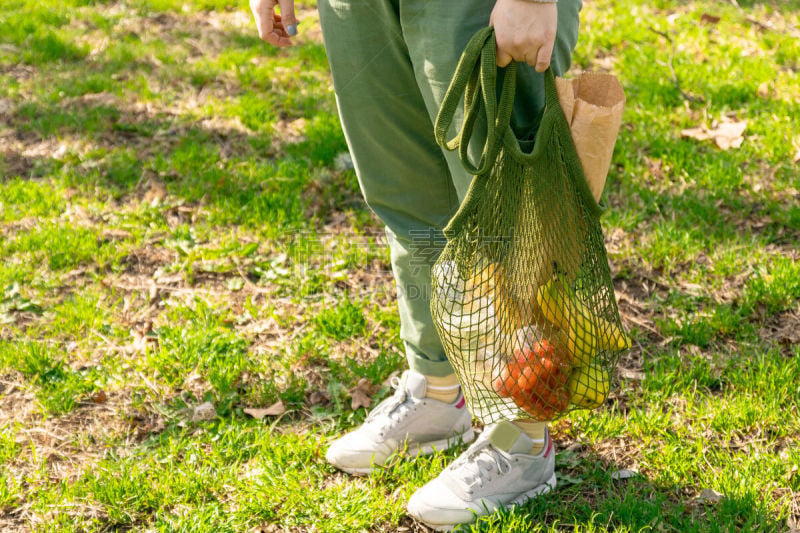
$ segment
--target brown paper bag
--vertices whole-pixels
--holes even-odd
[[[556,77],[556,84],[559,100],[570,128],[575,146],[591,191],[597,201],[602,195],[620,125],[625,102],[625,95],[621,84],[613,75],[597,73],[583,73],[577,78],[567,80]]]

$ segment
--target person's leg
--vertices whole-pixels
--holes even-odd
[[[545,423],[521,420],[489,426],[475,444],[438,477],[420,489],[409,501],[408,510],[414,517],[435,527],[471,522],[476,514],[483,514],[500,506],[522,502],[555,486],[553,446]],[[459,0],[451,2],[428,2],[424,0],[401,0],[401,24],[417,80],[431,120],[435,118],[461,53],[470,37],[479,29],[486,26],[494,3],[481,0]],[[523,148],[530,148],[544,108],[544,77],[527,65],[518,64],[516,94],[513,119],[514,131],[523,142]],[[577,41],[580,0],[558,0],[559,20],[556,40],[551,65],[556,75],[561,75],[570,67],[572,53]],[[456,152],[447,152],[445,156],[459,201],[465,196],[473,177],[463,169]],[[482,469],[483,464],[476,459],[481,454],[492,455],[499,465],[507,463],[506,473]],[[480,489],[464,491],[463,487],[479,481]],[[477,154],[473,145],[473,161]],[[456,125],[462,117],[456,116]]]
[[[397,0],[320,0],[319,9],[325,44],[331,67],[338,107],[343,128],[366,202],[386,225],[391,251],[391,260],[397,286],[402,338],[411,368],[423,374],[443,377],[453,373],[432,321],[429,307],[430,269],[438,256],[444,243],[441,230],[459,204],[446,161],[434,140],[432,123],[419,90],[400,26]]]
[[[443,450],[460,439],[472,441],[471,417],[460,394],[459,386],[432,321],[429,305],[431,267],[439,255],[444,242],[441,230],[459,204],[447,164],[433,137],[433,127],[417,83],[401,30],[397,2],[390,0],[319,0],[319,9],[325,44],[331,68],[341,121],[362,191],[369,206],[385,224],[397,288],[402,337],[411,370],[396,385],[398,392],[373,410],[364,425],[333,442],[326,455],[329,462],[350,473],[366,473],[376,464],[381,464],[396,450],[407,445],[409,452],[427,453],[435,449]]]

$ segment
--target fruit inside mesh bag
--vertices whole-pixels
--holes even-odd
[[[446,262],[433,266],[434,288],[439,294],[434,300],[439,308],[438,313],[442,318],[440,332],[443,343],[452,346],[469,362],[485,356],[486,348],[494,343],[494,338],[497,327],[491,291],[484,284],[476,283],[475,276],[463,276],[454,262]]]
[[[556,278],[538,288],[536,299],[537,308],[536,323],[516,330],[508,336],[498,331],[495,344],[496,352],[504,362],[495,368],[494,390],[500,397],[513,399],[514,404],[536,419],[547,420],[556,417],[570,405],[582,408],[595,408],[602,404],[610,389],[610,374],[601,354],[603,350],[617,350],[629,347],[631,341],[620,329],[601,318],[593,315],[561,278]],[[495,295],[495,309],[502,324],[502,308],[498,306]]]
[[[558,348],[547,340],[535,341],[530,347],[526,346],[514,349],[514,357],[501,370],[494,384],[495,390],[501,397],[510,397],[516,405],[535,418],[541,420],[548,420],[566,409],[571,401],[567,385],[570,375],[571,367],[569,360],[563,349]]]
[[[492,391],[500,398],[492,405],[510,415],[516,407],[538,420],[550,420],[560,415],[571,405],[583,408],[593,408],[602,404],[610,389],[610,376],[598,354],[601,350],[618,350],[629,346],[630,341],[620,329],[592,313],[570,287],[565,278],[556,276],[542,285],[520,290],[503,273],[502,267],[481,257],[473,257],[471,268],[461,273],[454,262],[443,262],[434,267],[434,288],[440,292],[434,300],[440,307],[442,342],[460,356],[454,365],[477,383],[483,383],[483,390]],[[484,410],[485,396],[483,401],[472,402],[477,414]]]

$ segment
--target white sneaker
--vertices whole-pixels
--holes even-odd
[[[452,404],[425,397],[427,385],[424,375],[411,370],[404,372],[401,378],[394,378],[392,385],[396,390],[395,394],[382,402],[369,414],[363,425],[333,442],[326,454],[326,460],[343,471],[354,474],[368,474],[376,466],[383,465],[392,454],[404,448],[410,456],[422,455],[445,450],[459,442],[471,442],[474,438],[470,413],[461,394]]]
[[[437,531],[448,531],[457,525],[471,523],[479,516],[492,513],[499,508],[520,504],[538,495],[550,492],[556,485],[554,462],[555,450],[548,430],[546,434],[544,449],[539,455],[530,455],[526,453],[533,447],[533,441],[512,423],[504,421],[487,427],[477,440],[437,477],[416,491],[409,500],[407,508],[410,515]]]

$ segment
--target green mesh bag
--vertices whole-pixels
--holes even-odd
[[[487,424],[503,419],[529,418],[544,421],[556,419],[574,408],[595,408],[603,403],[609,392],[612,372],[621,353],[631,345],[620,324],[599,217],[600,208],[589,191],[556,91],[554,76],[549,69],[545,75],[546,105],[533,149],[523,153],[510,126],[516,75],[514,64],[498,72],[493,30],[486,28],[478,32],[466,46],[434,124],[437,142],[446,149],[458,151],[464,167],[475,176],[462,206],[444,230],[447,244],[432,270],[431,312],[447,355],[458,376],[472,413]],[[473,163],[468,156],[468,146],[476,131],[486,132],[480,161]],[[453,140],[446,137],[462,98],[464,103],[464,120]]]

